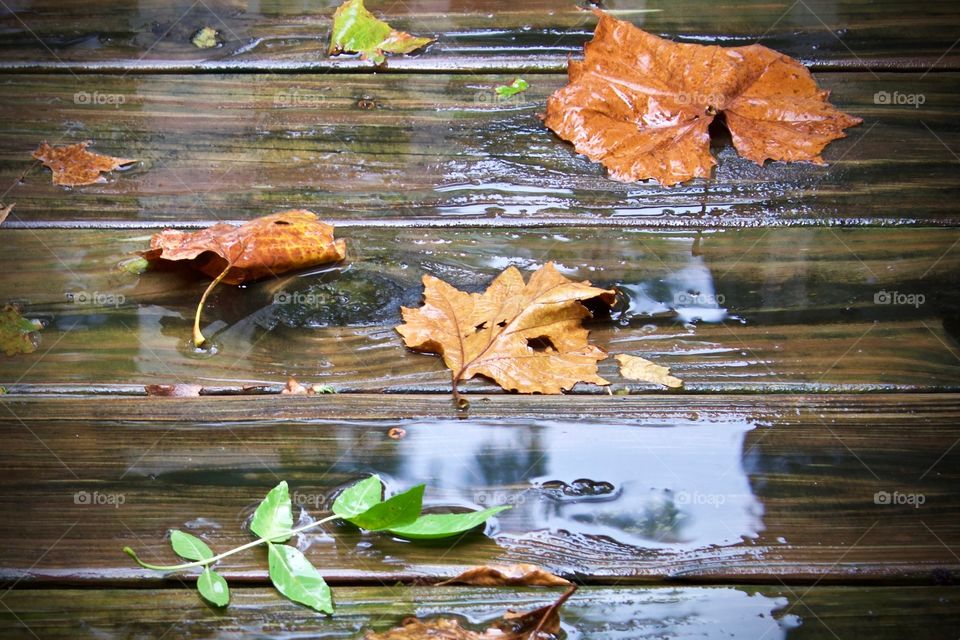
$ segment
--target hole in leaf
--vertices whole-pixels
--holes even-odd
[[[278,220],[274,221],[274,224],[279,225],[290,225],[291,223],[287,221],[281,220]]]
[[[481,331],[485,329],[486,327],[486,322],[481,322],[481,323],[475,326],[476,331]]]
[[[507,326],[507,322],[505,320],[497,323],[497,326],[502,328]]]
[[[540,352],[555,351],[557,350],[548,336],[541,336],[540,337],[528,339],[527,346],[535,351]]]

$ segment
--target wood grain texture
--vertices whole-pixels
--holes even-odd
[[[958,231],[941,229],[829,229],[731,230],[707,233],[578,228],[429,230],[350,228],[337,234],[347,239],[349,263],[345,268],[316,270],[214,291],[204,315],[204,331],[216,350],[198,352],[189,346],[190,322],[207,279],[191,271],[157,271],[134,277],[117,267],[128,256],[149,245],[149,232],[2,230],[0,284],[6,302],[19,302],[27,316],[48,322],[36,353],[3,359],[0,382],[14,392],[29,391],[35,385],[128,385],[185,382],[238,390],[244,385],[280,385],[291,375],[346,391],[449,391],[449,375],[437,357],[407,351],[396,331],[400,307],[420,305],[423,274],[435,275],[464,290],[480,290],[510,264],[527,273],[551,259],[568,275],[622,291],[614,312],[589,322],[594,342],[612,353],[635,353],[670,367],[691,392],[957,390],[960,382],[955,275],[960,264]],[[611,358],[601,364],[601,375],[615,383],[614,389],[658,391],[659,387],[624,381]],[[476,379],[464,386],[467,392],[494,388]],[[579,385],[577,392],[601,393],[599,386]]]
[[[294,0],[247,3],[234,0],[209,0],[198,4],[186,0],[129,2],[109,0],[92,5],[81,0],[10,0],[0,20],[5,35],[0,51],[0,69],[11,71],[28,69],[144,71],[269,70],[372,70],[371,65],[350,57],[329,58],[326,54],[332,14],[339,0],[305,3]],[[960,59],[953,47],[959,19],[950,0],[928,1],[905,12],[902,4],[891,0],[868,2],[810,0],[802,3],[725,0],[707,4],[691,0],[609,0],[602,5],[614,14],[653,32],[692,42],[738,45],[760,42],[819,67],[868,69],[960,67]],[[590,37],[596,20],[586,2],[537,0],[520,4],[496,0],[420,0],[402,3],[372,1],[368,7],[400,29],[438,39],[420,55],[390,58],[386,70],[450,71],[498,68],[504,70],[563,70],[568,55],[577,53]],[[220,31],[221,47],[200,50],[191,44],[192,35],[207,25]]]
[[[475,401],[479,413],[467,418],[441,417],[439,400],[379,397],[161,399],[19,399],[11,395],[0,400],[0,431],[6,449],[0,483],[0,576],[10,584],[177,585],[177,579],[137,568],[119,549],[131,545],[150,563],[174,560],[164,534],[171,528],[189,529],[220,551],[250,540],[244,526],[260,498],[281,479],[289,481],[294,503],[313,516],[328,509],[338,490],[370,473],[380,473],[392,491],[427,482],[427,504],[431,509],[509,504],[514,507],[498,517],[486,537],[477,534],[434,544],[411,544],[337,525],[299,540],[299,547],[336,583],[388,583],[448,577],[473,564],[531,562],[585,582],[710,582],[938,584],[956,578],[960,565],[953,550],[959,543],[957,396],[924,395],[818,399],[787,397],[676,399],[669,403],[633,398],[571,400],[568,416],[555,398],[518,398],[517,409]],[[238,584],[266,581],[262,548],[223,560],[220,571]],[[425,417],[388,420],[393,403]],[[407,431],[400,441],[386,435],[396,425]]]
[[[271,590],[260,588],[234,588],[232,606],[223,613],[204,606],[188,589],[143,590],[17,590],[5,596],[6,609],[0,609],[0,634],[6,638],[36,638],[168,637],[191,638],[256,636],[280,637],[289,630],[313,637],[360,637],[368,630],[383,631],[401,623],[406,616],[451,616],[478,630],[510,609],[527,610],[550,603],[551,591],[436,587],[368,587],[336,589],[337,613],[332,617],[321,616],[281,599]],[[918,618],[923,620],[924,638],[952,640],[958,621],[956,588],[855,588],[818,587],[799,590],[781,587],[691,587],[671,588],[583,587],[563,609],[561,618],[566,637],[602,640],[718,637],[747,640],[816,639],[863,637],[894,640],[916,636]]]
[[[956,114],[960,106],[956,74],[825,74],[817,75],[837,106],[866,121],[824,151],[827,165],[769,163],[763,168],[737,156],[723,128],[717,132],[713,151],[720,161],[714,177],[666,189],[650,182],[624,184],[607,179],[601,166],[588,161],[544,127],[538,118],[548,95],[565,83],[565,75],[531,76],[531,89],[507,102],[495,100],[494,87],[511,81],[514,75],[264,75],[0,76],[0,118],[15,125],[0,131],[0,184],[6,201],[18,203],[5,226],[56,224],[95,226],[110,222],[163,223],[191,226],[221,219],[248,219],[290,208],[307,208],[332,221],[446,225],[549,224],[553,221],[669,227],[766,227],[782,225],[960,225],[956,171],[960,140]],[[50,173],[29,155],[41,141],[71,143],[90,139],[96,152],[138,159],[130,169],[111,174],[105,183],[71,190],[51,184]],[[896,103],[922,97],[923,105]]]

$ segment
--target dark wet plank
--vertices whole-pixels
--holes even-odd
[[[223,613],[202,605],[188,589],[146,590],[16,590],[3,599],[8,609],[0,609],[0,635],[12,638],[174,637],[179,638],[233,637],[243,634],[276,637],[291,629],[312,637],[359,637],[368,630],[383,631],[401,623],[406,616],[452,616],[478,630],[511,608],[524,611],[550,603],[552,591],[439,587],[368,587],[336,589],[338,612],[330,619],[280,599],[273,591],[261,588],[234,589],[232,605]],[[567,637],[612,640],[651,638],[814,639],[863,637],[898,640],[913,635],[921,618],[925,639],[953,639],[959,621],[957,588],[851,588],[817,587],[810,589],[723,586],[713,588],[693,587],[671,588],[584,587],[564,606],[561,618]]]
[[[233,69],[302,70],[370,69],[370,65],[351,58],[327,58],[331,13],[340,0],[309,3],[287,0],[251,5],[224,0],[196,3],[189,0],[132,2],[109,0],[92,4],[79,0],[9,0],[0,21],[4,36],[0,51],[0,69],[67,69],[77,72],[91,69],[192,71]],[[803,2],[722,1],[705,4],[696,0],[665,1],[610,0],[602,4],[615,15],[653,32],[693,42],[716,42],[734,45],[761,42],[816,66],[854,68],[959,68],[960,57],[954,47],[960,21],[951,0],[928,1],[904,11],[902,3],[890,0],[865,3],[810,0]],[[431,71],[498,69],[559,71],[565,67],[567,55],[578,52],[591,33],[596,19],[582,9],[591,4],[554,0],[536,0],[519,4],[498,0],[427,0],[397,3],[370,1],[369,7],[398,28],[439,39],[428,50],[416,56],[391,58],[388,69]],[[220,30],[223,47],[198,50],[189,40],[204,25]]]
[[[341,391],[448,391],[449,375],[438,358],[407,351],[395,330],[401,305],[420,305],[422,274],[432,274],[466,290],[482,290],[502,269],[514,264],[527,274],[552,259],[571,277],[620,288],[622,295],[611,317],[598,316],[590,324],[595,343],[613,353],[636,353],[671,367],[691,391],[944,391],[960,389],[955,275],[960,267],[960,233],[943,228],[730,230],[706,233],[577,228],[557,229],[348,229],[340,230],[348,242],[349,264],[345,269],[323,269],[214,290],[204,314],[206,331],[217,351],[196,353],[188,344],[193,313],[207,280],[191,271],[157,271],[134,276],[117,269],[121,260],[149,244],[149,231],[0,230],[0,286],[6,301],[19,301],[28,316],[48,321],[37,352],[4,359],[0,383],[18,392],[35,385],[133,385],[184,382],[237,389],[246,384],[282,384],[289,375],[329,384]],[[601,364],[601,374],[621,388],[627,386],[611,358]],[[596,394],[600,388],[581,384],[576,391]],[[466,391],[493,388],[473,380]],[[652,385],[630,384],[631,389],[656,390]]]
[[[838,106],[866,120],[824,151],[829,166],[773,163],[763,168],[737,156],[722,130],[713,150],[720,163],[711,181],[699,180],[667,190],[652,183],[623,184],[607,179],[602,168],[577,155],[538,120],[548,94],[565,83],[564,75],[531,75],[532,88],[509,103],[492,101],[494,86],[512,81],[513,75],[126,76],[0,75],[0,119],[13,124],[0,133],[0,183],[4,202],[18,203],[6,226],[54,223],[94,226],[112,222],[199,224],[219,219],[247,219],[293,207],[309,208],[334,221],[494,225],[550,222],[715,227],[802,225],[959,225],[956,153],[960,152],[957,74],[825,74],[818,76]],[[89,139],[101,153],[140,159],[132,169],[112,174],[106,183],[73,189],[52,185],[49,171],[30,157],[41,140],[65,144]],[[922,95],[923,106],[875,104],[878,91],[902,99]]]
[[[476,397],[474,416],[458,420],[441,398],[372,397],[151,399],[2,398],[0,422],[5,451],[0,479],[0,577],[20,584],[157,585],[161,574],[137,568],[119,549],[129,544],[154,563],[173,559],[163,535],[170,528],[188,528],[221,551],[250,540],[243,526],[262,495],[282,478],[290,483],[294,502],[315,516],[328,509],[338,489],[372,472],[382,474],[392,491],[427,482],[430,507],[512,504],[485,537],[475,534],[448,543],[410,544],[336,525],[299,543],[314,563],[339,584],[447,577],[474,563],[533,562],[579,580],[805,583],[874,582],[936,584],[956,578],[960,563],[953,551],[960,542],[957,402],[956,395],[918,394],[811,399],[806,397],[688,398],[658,401],[640,398],[493,398],[490,405]],[[262,549],[224,559],[221,570],[233,580],[262,583],[266,579]],[[396,411],[443,417],[383,418]],[[387,435],[395,425],[407,430],[401,441]]]

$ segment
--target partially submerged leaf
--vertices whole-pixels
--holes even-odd
[[[623,377],[630,379],[661,384],[673,388],[680,388],[683,384],[682,380],[671,375],[668,367],[662,366],[640,357],[627,354],[618,354],[614,357],[620,362],[620,372]]]
[[[194,321],[194,343],[200,347],[205,341],[199,327],[201,310],[208,294],[220,282],[236,285],[246,281],[345,259],[346,253],[345,241],[334,239],[334,227],[318,221],[316,214],[305,210],[290,210],[255,219],[239,226],[221,223],[193,233],[169,229],[154,235],[151,240],[151,248],[140,254],[149,261],[189,261],[192,266],[214,279],[201,298]]]
[[[210,603],[218,607],[224,607],[228,605],[230,597],[228,585],[224,578],[208,567],[205,567],[197,580],[197,588],[201,596]]]
[[[576,151],[606,166],[612,179],[626,182],[653,178],[669,186],[697,177],[709,177],[716,160],[710,154],[709,126],[720,112],[740,155],[761,165],[767,160],[824,162],[819,153],[831,141],[845,136],[844,130],[863,121],[835,109],[827,100],[829,92],[818,88],[810,72],[798,61],[758,44],[732,48],[670,42],[596,10],[599,20],[593,39],[585,47],[585,60],[568,62],[569,84],[553,94],[547,101],[545,124],[562,138],[573,143]]]
[[[250,528],[253,533],[272,542],[283,542],[290,539],[290,531],[293,527],[292,504],[290,499],[288,486],[286,481],[282,481],[272,489],[258,506],[251,521]]]
[[[417,309],[402,308],[404,324],[396,328],[407,346],[415,350],[440,354],[451,372],[455,397],[459,382],[480,375],[490,378],[506,389],[529,393],[557,393],[572,388],[577,382],[590,382],[601,385],[610,384],[597,374],[597,362],[608,356],[604,351],[588,342],[588,332],[580,323],[591,314],[579,301],[598,298],[608,305],[613,302],[614,292],[590,286],[589,282],[572,282],[559,273],[552,263],[547,263],[532,275],[526,285],[518,269],[510,267],[494,280],[484,293],[465,293],[432,276],[423,276],[425,305]]]
[[[208,559],[214,557],[214,553],[205,542],[193,535],[174,529],[171,533],[171,545],[175,553],[188,560],[196,561]]]
[[[132,159],[117,158],[86,151],[86,147],[93,141],[86,141],[76,144],[58,147],[53,147],[44,141],[33,153],[33,157],[39,160],[53,171],[53,183],[65,186],[82,186],[105,181],[101,173],[112,171],[137,161]]]
[[[526,91],[529,87],[529,83],[522,78],[518,77],[509,85],[502,85],[495,88],[495,92],[502,98],[509,98],[519,93]]]
[[[400,527],[390,527],[389,532],[400,537],[410,539],[436,539],[448,537],[469,531],[481,525],[496,514],[511,508],[510,506],[504,505],[473,512],[450,514],[427,514],[419,516],[415,521],[408,525]]]
[[[303,604],[323,613],[333,614],[332,594],[329,587],[319,573],[299,550],[291,546],[268,543],[269,573],[272,582],[281,594],[294,601]]]
[[[439,584],[461,584],[477,586],[571,586],[569,581],[546,571],[536,565],[520,563],[508,566],[483,566],[472,568],[449,580],[445,581]]]
[[[7,356],[32,353],[36,350],[39,339],[36,333],[44,327],[40,321],[24,318],[17,307],[13,305],[6,305],[0,312],[0,347]]]
[[[432,38],[418,37],[392,29],[389,24],[378,19],[366,9],[362,0],[348,0],[339,6],[334,14],[329,55],[336,55],[342,52],[360,53],[363,60],[371,60],[378,65],[385,61],[384,53],[409,53],[430,43]]]
[[[145,390],[148,396],[175,397],[199,397],[203,388],[201,385],[189,384],[174,384],[170,385],[162,384],[145,385]]]
[[[413,523],[418,517],[422,508],[422,498],[426,486],[421,484],[374,505],[362,512],[348,517],[338,513],[344,519],[361,528],[371,531],[376,531],[402,527]]]

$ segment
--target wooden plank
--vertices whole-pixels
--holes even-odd
[[[804,397],[686,398],[664,402],[635,398],[580,399],[522,398],[494,398],[492,408],[477,398],[474,416],[392,419],[390,405],[441,416],[441,400],[394,398],[215,398],[187,400],[18,399],[7,395],[0,402],[0,432],[6,449],[0,482],[0,579],[21,584],[148,585],[173,584],[157,573],[140,569],[119,549],[132,545],[147,561],[164,563],[173,559],[164,536],[169,528],[184,528],[204,537],[214,549],[224,550],[251,540],[244,524],[265,492],[283,478],[290,483],[294,502],[313,516],[328,510],[337,490],[372,472],[382,474],[393,492],[425,481],[429,507],[514,505],[496,520],[488,538],[477,534],[438,544],[411,544],[337,525],[298,543],[331,580],[340,583],[409,581],[450,576],[473,564],[533,562],[578,580],[630,582],[875,583],[934,584],[960,572],[958,508],[958,396],[909,395],[817,400]],[[260,549],[224,559],[220,571],[238,583],[265,583],[265,557]],[[390,439],[388,429],[405,428],[404,439]]]
[[[234,588],[232,605],[223,613],[202,605],[187,589],[145,590],[13,590],[3,599],[7,609],[0,609],[0,633],[6,638],[176,637],[181,638],[234,637],[243,634],[276,637],[287,630],[326,637],[360,637],[369,630],[384,631],[402,623],[406,616],[452,616],[476,630],[502,616],[507,608],[525,611],[550,603],[551,591],[438,587],[382,587],[337,589],[337,615],[327,618],[280,599],[273,591],[261,588]],[[865,637],[896,640],[913,636],[921,625],[925,639],[953,639],[958,621],[956,588],[851,588],[819,587],[796,590],[779,587],[642,588],[598,587],[581,589],[563,608],[561,618],[567,637],[615,640],[626,638],[679,638],[720,637],[745,640],[797,638],[834,640],[838,638]]]
[[[0,70],[54,70],[179,71],[255,69],[262,70],[373,70],[355,58],[330,58],[326,55],[332,14],[339,0],[312,3],[284,0],[262,4],[215,0],[192,4],[189,0],[130,2],[110,0],[92,5],[81,0],[10,0],[0,21],[5,36],[0,51]],[[740,45],[759,41],[813,65],[834,68],[960,68],[954,40],[960,21],[951,0],[928,1],[906,13],[895,0],[838,3],[830,0],[810,0],[801,3],[724,0],[706,5],[695,0],[610,1],[603,4],[611,13],[651,31],[692,42]],[[537,0],[520,4],[497,0],[421,0],[403,3],[369,2],[370,8],[400,29],[437,38],[437,42],[419,56],[390,58],[387,70],[444,71],[490,69],[558,71],[565,67],[567,55],[577,53],[591,34],[596,18],[582,9],[590,4]],[[190,43],[193,33],[208,25],[221,31],[222,47],[200,50]]]
[[[565,75],[533,76],[530,90],[507,102],[495,102],[493,89],[514,76],[436,75],[393,76],[355,75],[76,76],[33,75],[0,77],[0,118],[15,125],[0,132],[0,184],[7,190],[3,201],[18,204],[5,226],[44,225],[98,226],[108,222],[159,223],[193,226],[220,219],[248,219],[290,207],[309,208],[336,222],[445,225],[636,224],[664,227],[732,227],[792,225],[960,225],[956,171],[960,137],[955,115],[960,108],[956,74],[820,74],[836,105],[866,120],[824,151],[828,165],[769,163],[764,169],[737,156],[721,129],[713,150],[720,163],[713,178],[666,189],[651,182],[620,184],[548,131],[537,117],[550,93],[565,83]],[[30,157],[41,140],[64,143],[95,139],[98,152],[140,159],[132,169],[112,174],[104,184],[72,189],[52,185],[49,171]],[[887,92],[891,101],[923,97],[923,106],[875,103],[878,92]]]
[[[432,273],[465,290],[483,289],[503,268],[514,264],[526,273],[552,259],[570,276],[620,288],[623,295],[611,317],[598,317],[590,323],[594,342],[612,353],[636,353],[670,366],[692,392],[958,390],[960,377],[957,343],[957,292],[955,275],[960,264],[960,231],[940,229],[824,229],[730,230],[700,234],[629,229],[464,229],[442,230],[352,228],[340,231],[348,240],[349,267],[325,269],[214,290],[204,317],[215,352],[196,352],[188,343],[195,306],[208,280],[190,271],[150,272],[137,277],[117,269],[125,257],[148,246],[149,232],[2,230],[0,284],[6,301],[19,301],[28,316],[48,321],[36,353],[4,359],[0,382],[14,393],[41,389],[31,385],[135,385],[182,382],[239,390],[243,385],[280,385],[289,375],[332,385],[340,391],[449,391],[449,375],[438,358],[407,351],[395,330],[401,305],[417,306],[422,296],[421,275]],[[655,390],[659,387],[623,381],[612,358],[601,364],[601,375],[615,383],[614,389]],[[494,387],[472,380],[464,389],[487,392]],[[577,392],[602,393],[597,386],[579,385]]]

